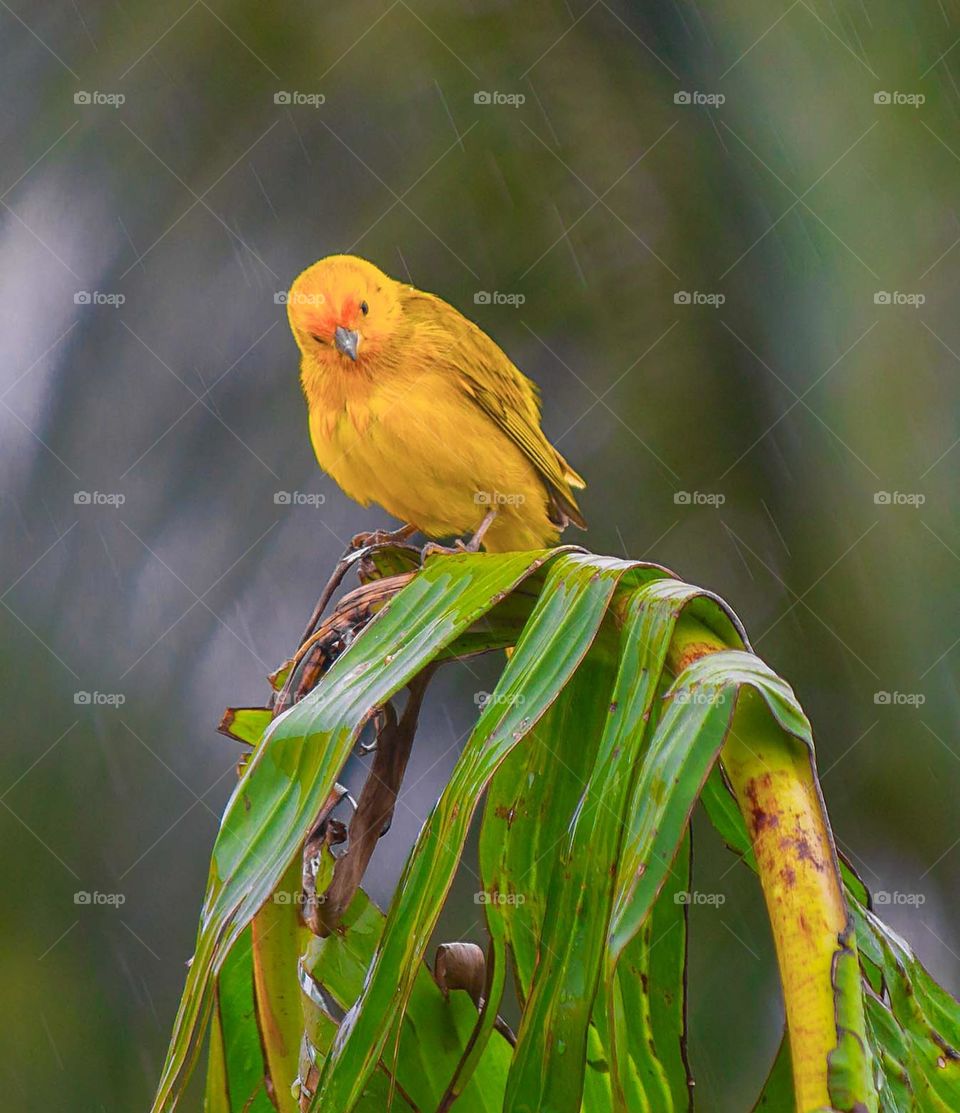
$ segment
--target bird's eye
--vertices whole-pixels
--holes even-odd
[[[369,311],[369,307],[366,301],[362,301],[360,305],[360,310],[365,317]]]

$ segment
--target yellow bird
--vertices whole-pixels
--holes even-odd
[[[367,507],[373,501],[395,517],[433,538],[471,534],[489,551],[511,551],[552,545],[569,522],[586,527],[572,491],[585,483],[550,444],[541,429],[538,389],[481,329],[440,298],[390,278],[370,262],[354,256],[334,254],[315,263],[298,276],[288,293],[287,306],[290,325],[301,354],[301,379],[308,406],[310,436],[319,464],[352,499]]]

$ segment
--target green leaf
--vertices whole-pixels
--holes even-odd
[[[276,1113],[266,1091],[264,1065],[255,1011],[250,929],[240,936],[223,967],[216,984],[214,1016],[211,1032],[204,1113]]]
[[[401,1020],[398,1049],[395,1059],[396,1078],[404,1094],[420,1109],[436,1109],[477,1022],[477,1009],[465,991],[454,991],[445,996],[424,964],[420,962],[407,1008]],[[363,983],[382,933],[385,916],[362,891],[357,893],[344,917],[342,931],[326,938],[312,939],[303,960],[304,967],[342,1009],[348,1009],[362,993]],[[456,1106],[467,1113],[499,1113],[512,1050],[500,1033],[494,1034]]]
[[[699,792],[726,738],[736,705],[737,682],[729,685],[725,668],[751,677],[756,670],[767,674],[766,667],[750,654],[735,650],[703,657],[685,670],[668,692],[668,699],[632,793],[628,813],[631,818],[618,866],[617,886],[607,956],[607,979],[609,985],[621,952],[640,929],[665,878]],[[725,658],[718,669],[717,658]]]
[[[600,977],[608,931],[626,810],[647,743],[647,729],[677,614],[697,590],[677,581],[659,580],[633,591],[628,597],[621,635],[620,667],[612,690],[602,687],[602,677],[591,678],[592,698],[585,705],[602,710],[598,722],[575,722],[583,739],[601,734],[595,762],[585,775],[575,774],[574,797],[566,802],[553,792],[539,796],[554,815],[562,833],[548,860],[554,863],[542,930],[534,938],[539,959],[533,991],[524,1014],[504,1109],[517,1113],[530,1109],[565,1113],[578,1108],[582,1086],[588,1026]],[[553,762],[574,748],[545,740]],[[672,1099],[660,1065],[653,1071],[664,1080],[656,1106]],[[687,1101],[686,1072],[682,1072],[683,1101]],[[537,815],[535,828],[543,827],[543,816]]]
[[[368,716],[532,571],[564,550],[532,553],[435,558],[372,621],[311,694],[277,720],[257,749],[227,806],[215,846],[196,947],[153,1108],[155,1113],[173,1109],[194,1061],[211,1006],[211,982],[240,933],[273,890],[326,799]]]
[[[382,1053],[391,1028],[409,996],[417,960],[421,958],[456,870],[474,809],[493,773],[549,707],[582,660],[596,635],[617,582],[632,566],[626,562],[566,553],[554,561],[538,603],[437,804],[423,828],[398,885],[381,944],[361,996],[344,1021],[326,1065],[314,1108],[342,1113],[351,1109],[361,1086]]]
[[[273,720],[274,714],[271,708],[230,708],[225,711],[218,730],[229,737],[252,746],[258,745]]]
[[[736,620],[716,598],[671,578],[661,569],[564,550],[538,553],[434,557],[381,610],[308,697],[269,726],[267,709],[242,709],[229,716],[228,732],[256,747],[229,805],[216,843],[198,940],[154,1110],[165,1113],[177,1104],[213,1009],[206,1113],[298,1108],[288,1086],[296,1072],[310,1083],[310,1109],[341,1113],[448,1108],[452,1096],[465,1113],[626,1113],[680,1113],[691,1101],[685,1052],[686,906],[680,897],[689,885],[689,816],[699,796],[724,839],[756,868],[742,813],[714,762],[725,743],[728,774],[741,796],[763,777],[742,778],[752,735],[810,775],[811,729],[790,688],[749,652],[717,648],[747,644]],[[287,868],[297,889],[298,851],[368,717],[428,664],[517,643],[513,653],[409,859],[386,921],[362,898],[340,934],[311,942],[298,985],[293,970],[300,937],[295,905],[264,904]],[[869,911],[867,891],[848,864],[840,862],[852,919],[849,931],[828,934],[831,979],[816,1031],[830,1024],[828,1088],[837,1110],[876,1109],[871,1070],[883,1112],[960,1110],[960,1006],[932,981],[907,946]],[[479,850],[490,934],[488,1004],[482,1015],[461,990],[444,997],[422,962],[462,853],[472,815],[487,789]],[[515,1056],[493,1025],[504,991],[508,953],[512,951],[523,1013]],[[757,1109],[793,1104],[788,1055],[780,1052]],[[686,669],[670,685],[665,662]],[[249,924],[257,929],[251,965]]]
[[[508,756],[489,787],[480,836],[480,862],[484,891],[491,896],[485,908],[488,922],[502,933],[511,950],[521,1001],[529,994],[537,961],[548,894],[559,848],[589,773],[595,751],[608,717],[612,678],[608,667],[594,660],[591,652],[523,743]]]
[[[854,923],[861,972],[865,981],[864,994],[868,1032],[876,1061],[881,1110],[887,1113],[960,1108],[956,1052],[960,1047],[960,1005],[930,978],[907,944],[863,905],[867,889],[849,864],[840,859],[848,903]],[[713,823],[733,850],[744,855],[746,862],[755,869],[743,818],[716,772],[713,791],[705,791],[702,798]],[[886,986],[890,991],[892,1006],[878,998]]]
[[[906,1089],[912,1091],[919,1110],[960,1110],[960,1005],[932,979],[906,943],[871,912],[858,907],[854,912],[860,923],[859,934],[872,936],[880,951],[884,981],[888,1002],[884,1004],[868,996],[873,1003],[868,1013],[872,1031],[885,1037],[881,1043],[883,1071],[890,1097]],[[913,1109],[901,1104],[890,1108]]]
[[[297,973],[298,960],[308,935],[299,918],[302,868],[299,859],[293,859],[275,892],[256,914],[251,922],[251,942],[256,1006],[261,1042],[279,1113],[298,1113],[298,1105],[291,1093],[298,1075],[302,1020],[301,996]]]
[[[759,1098],[753,1108],[752,1113],[793,1113],[796,1104],[793,1083],[789,1041],[785,1033],[784,1034],[772,1067]]]

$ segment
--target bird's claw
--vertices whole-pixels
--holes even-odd
[[[416,531],[416,526],[409,524],[392,531],[383,529],[358,533],[351,539],[350,549],[356,550],[374,545],[397,544],[404,542]]]
[[[460,548],[445,546],[432,541],[426,543],[421,550],[421,564],[424,564],[429,557],[437,555],[444,555],[446,556],[457,555],[464,550]]]
[[[496,516],[496,508],[491,508],[469,541],[465,541],[459,538],[455,540],[453,547],[446,547],[433,542],[428,542],[421,551],[421,564],[431,555],[456,555],[466,553],[477,553],[490,526]]]

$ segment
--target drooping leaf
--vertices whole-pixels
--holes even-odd
[[[308,935],[300,920],[301,864],[294,858],[273,895],[254,916],[251,925],[251,947],[257,1020],[266,1067],[271,1080],[278,1113],[298,1113],[298,1105],[292,1091],[299,1072],[299,1057],[302,1028],[301,994],[297,974],[297,964]]]
[[[627,806],[648,742],[647,731],[674,623],[681,608],[697,591],[678,581],[661,579],[630,592],[624,605],[625,615],[621,620],[619,670],[609,697],[595,678],[592,705],[601,707],[599,750],[586,773],[577,777],[573,807],[568,810],[552,791],[546,798],[547,807],[557,811],[562,833],[551,858],[555,862],[541,931],[537,935],[539,962],[535,986],[524,1014],[505,1108],[518,1113],[528,1108],[561,1113],[577,1108],[582,1085],[588,1027],[603,963]],[[673,1097],[661,1065],[654,1064],[649,1080],[663,1090],[652,1098],[654,1106],[668,1109]],[[685,1069],[680,1082],[684,1105],[688,1101]],[[649,1047],[643,1047],[644,1060],[650,1057]],[[613,1081],[616,1086],[622,1079],[615,1071]]]
[[[337,659],[321,685],[277,720],[256,750],[226,809],[215,846],[196,947],[154,1105],[154,1113],[174,1109],[184,1078],[192,1067],[211,1006],[211,982],[241,932],[275,887],[326,798],[363,725],[370,714],[534,569],[563,553],[563,549],[533,553],[436,558],[377,616],[347,651]]]
[[[521,1001],[529,994],[537,962],[550,883],[560,846],[589,772],[606,721],[612,693],[611,669],[591,659],[592,655],[585,660],[523,744],[512,752],[496,775],[488,792],[480,838],[480,861],[484,890],[491,895],[486,910],[488,922],[497,922],[511,950]]]
[[[215,990],[214,1018],[211,1027],[204,1109],[204,1113],[276,1113],[266,1090],[266,1069],[263,1059],[255,1011],[250,929],[241,935],[219,974]]]
[[[758,713],[765,719],[759,747],[782,748],[786,775],[793,769],[817,812],[809,726],[789,688],[748,652],[723,652],[719,643],[746,645],[738,623],[716,600],[653,569],[560,550],[552,553],[434,558],[371,622],[373,608],[353,607],[365,628],[309,697],[268,731],[229,807],[217,846],[197,949],[156,1108],[172,1109],[197,1049],[206,1014],[216,1003],[208,1078],[209,1113],[233,1113],[232,1078],[255,1104],[268,1096],[264,1073],[288,1080],[294,1067],[324,1077],[310,1107],[334,1113],[428,1107],[443,1097],[459,1062],[456,1108],[492,1113],[503,1087],[508,1049],[492,1024],[503,992],[508,947],[514,951],[522,1006],[526,1006],[507,1108],[592,1113],[681,1110],[689,1099],[684,1052],[685,905],[675,899],[688,887],[685,831],[698,794],[724,838],[757,867],[740,804],[756,832],[757,812],[743,790],[763,778],[738,779],[729,747],[752,739]],[[367,716],[428,663],[512,644],[519,644],[410,860],[378,949],[330,970],[327,985],[303,1005],[301,1054],[291,1054],[297,1021],[287,1008],[290,963],[269,947],[260,954],[261,1023],[292,1038],[264,1041],[269,1064],[223,1022],[244,1014],[220,1009],[250,921],[290,864]],[[960,1012],[899,939],[868,913],[866,889],[841,860],[855,931],[834,931],[832,916],[829,979],[816,975],[829,1009],[815,1020],[827,1048],[830,1103],[836,1110],[876,1109],[872,1069],[884,1113],[960,1108],[957,1077]],[[423,1011],[421,984],[437,990],[421,959],[464,845],[469,818],[493,775],[480,846],[488,896],[525,896],[526,904],[488,904],[492,1001],[481,1021],[472,1002],[457,992],[434,1013]],[[651,691],[664,692],[663,652],[679,677],[662,699],[654,698],[645,727],[616,734],[613,689],[638,662],[622,632],[639,585],[653,577],[643,590],[677,595],[647,647]],[[765,1109],[789,1091],[781,1057],[764,1092]],[[817,858],[833,878],[839,868],[825,820]],[[254,745],[269,712],[258,709],[238,729]],[[768,909],[771,903],[770,843],[758,838]],[[714,760],[725,745],[726,770],[742,801],[736,804]],[[486,1081],[491,1051],[501,1054],[500,1083]],[[644,684],[637,683],[625,702],[642,714]],[[324,960],[333,962],[342,937],[326,940]],[[384,582],[379,607],[398,589]],[[411,1065],[416,1073],[408,1089],[400,1073]],[[790,955],[780,954],[781,970],[790,974]]]
[[[960,1109],[960,1004],[935,983],[905,941],[868,910],[855,906],[854,914],[859,924],[858,935],[872,935],[881,953],[886,1003],[868,996],[868,1020],[873,1034],[885,1037],[880,1045],[883,1073],[887,1082],[886,1100],[903,1101],[904,1092],[911,1092],[918,1110]],[[901,1104],[891,1107],[898,1111],[915,1107]]]
[[[438,802],[423,828],[398,885],[380,947],[361,996],[345,1018],[324,1071],[314,1107],[349,1111],[361,1086],[382,1054],[388,1035],[409,994],[416,963],[423,954],[455,872],[475,807],[492,774],[554,701],[587,652],[596,635],[617,582],[633,565],[626,562],[570,553],[553,560],[543,593]]]

